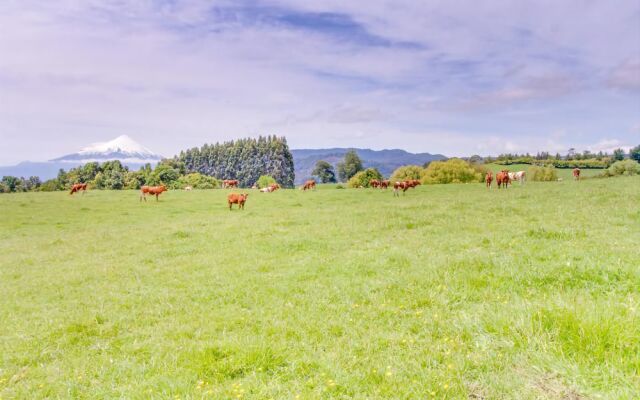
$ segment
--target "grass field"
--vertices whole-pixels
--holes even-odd
[[[136,191],[92,191],[72,198],[66,193],[0,194],[0,398],[19,398],[342,399],[636,399],[640,397],[640,177],[515,185],[507,190],[486,190],[482,184],[422,186],[394,199],[390,191],[320,189],[314,192],[284,190],[271,194],[250,193],[245,211],[228,211],[223,190],[164,193],[160,202],[139,203]]]
[[[528,171],[531,165],[527,164],[515,164],[507,165],[491,164],[487,164],[487,167],[494,172],[498,172],[504,169],[511,171],[519,171],[521,170]],[[555,168],[558,178],[565,180],[569,180],[573,179],[572,173],[572,169],[568,168]],[[581,178],[585,178],[594,177],[603,173],[605,169],[588,169],[584,168],[586,169],[581,169]]]

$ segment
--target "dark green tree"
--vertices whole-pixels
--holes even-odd
[[[363,170],[363,165],[361,160],[354,149],[345,154],[343,162],[338,163],[337,168],[338,174],[341,181],[347,181],[357,173]]]
[[[624,160],[625,154],[624,150],[620,148],[614,150],[613,155],[614,160],[619,161]]]
[[[20,183],[20,179],[16,177],[12,176],[3,176],[2,180],[1,182],[3,187],[3,191],[10,192],[16,192],[19,187]]]
[[[640,163],[640,145],[637,146],[631,149],[629,154],[631,159],[632,159]]]
[[[312,170],[312,175],[318,177],[321,183],[336,183],[336,178],[334,169],[332,165],[326,161],[322,160],[318,160],[313,171]]]

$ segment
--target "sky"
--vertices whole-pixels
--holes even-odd
[[[366,2],[303,0],[248,1],[106,0],[58,1],[8,0],[0,1],[0,165],[50,159],[79,150],[90,143],[106,141],[125,134],[166,157],[187,148],[242,137],[273,134],[286,136],[291,148],[355,147],[376,149],[393,148],[458,156],[545,151],[566,153],[568,149],[603,151],[640,144],[640,0],[597,1],[587,0],[402,1],[370,0]]]

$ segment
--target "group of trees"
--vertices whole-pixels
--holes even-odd
[[[41,187],[42,183],[39,177],[35,176],[32,176],[28,178],[20,177],[8,176],[4,176],[0,182],[0,193],[21,192],[25,192],[37,190]]]
[[[198,148],[193,148],[182,152],[174,158],[175,162],[182,163],[187,172],[195,172],[221,179],[234,179],[239,180],[241,186],[253,186],[263,174],[273,177],[282,187],[293,187],[294,181],[294,167],[292,155],[287,144],[286,138],[274,136],[261,137],[242,139],[222,143],[208,144]]]
[[[324,160],[318,160],[312,173],[321,183],[334,183],[338,181],[338,179],[342,182],[347,182],[360,172],[365,170],[362,161],[355,151],[351,150],[346,153],[343,160],[337,164],[337,174],[332,165],[328,162]]]

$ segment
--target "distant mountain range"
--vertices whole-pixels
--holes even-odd
[[[164,157],[151,151],[126,135],[122,135],[111,141],[92,144],[75,153],[70,154],[44,162],[34,162],[26,161],[14,166],[0,166],[0,176],[8,175],[21,177],[38,176],[44,180],[56,177],[59,169],[69,169],[92,161],[102,162],[113,160],[119,160],[131,169],[137,169],[147,163],[154,165]],[[388,176],[398,167],[411,164],[422,165],[429,161],[447,159],[441,154],[420,153],[416,154],[399,149],[375,151],[377,150],[350,148],[331,148],[327,149],[298,149],[291,150],[294,160],[296,183],[309,179],[317,161],[324,160],[335,166],[339,162],[344,158],[345,153],[354,149],[362,160],[365,167],[376,167],[384,176]]]
[[[344,158],[345,153],[351,150],[355,150],[358,155],[362,160],[365,168],[371,167],[376,168],[386,177],[390,176],[393,171],[397,168],[404,165],[421,165],[436,160],[443,160],[448,158],[441,154],[421,153],[410,153],[404,150],[399,149],[385,150],[376,150],[352,148],[331,148],[329,149],[299,149],[291,151],[294,159],[296,183],[309,179],[317,161],[324,160],[335,166]]]

